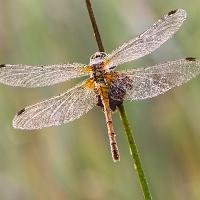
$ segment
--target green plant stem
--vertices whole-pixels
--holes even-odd
[[[135,169],[139,178],[145,200],[152,200],[151,194],[149,189],[148,185],[142,166],[135,140],[134,140],[130,126],[128,120],[123,104],[122,104],[118,107],[120,114],[121,118],[123,123],[126,134],[131,152],[132,157]],[[99,51],[104,51],[103,43],[102,42],[98,28],[95,18],[90,0],[85,0],[90,18],[92,25],[95,37],[98,45]]]
[[[122,104],[118,106],[118,109],[123,123],[125,131],[128,141],[132,158],[134,162],[134,167],[136,171],[140,181],[141,187],[143,191],[144,196],[146,200],[150,200],[152,199],[151,195],[146,178],[145,177],[144,171],[142,167],[141,161],[137,147],[136,143],[134,139],[133,134],[130,127],[128,120],[127,113],[126,115],[125,109],[123,104]]]

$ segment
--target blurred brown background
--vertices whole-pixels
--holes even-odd
[[[50,87],[35,89],[16,88],[0,85],[0,200],[7,200],[65,200],[100,200],[143,199],[137,177],[133,171],[127,143],[118,114],[114,114],[114,123],[121,155],[121,162],[114,164],[111,158],[104,117],[100,109],[96,108],[78,120],[58,127],[48,128],[37,131],[20,131],[12,128],[12,119],[15,113],[24,106],[29,105],[58,94],[74,85],[78,80],[77,80]],[[158,97],[146,101],[125,103],[132,128],[133,127],[147,177],[155,200],[200,200],[200,76],[187,84]],[[88,63],[90,55],[97,50],[84,0],[0,0],[0,63],[44,64],[81,62]],[[159,0],[155,1],[151,0],[118,0],[102,1],[93,0],[93,6],[104,44],[107,52],[111,51],[127,40],[141,33],[150,25],[170,10],[177,8],[182,8],[188,11],[188,18],[176,36],[152,54],[136,61],[118,68],[153,65],[160,62],[188,56],[200,57],[200,1],[194,0],[171,0],[165,1]]]

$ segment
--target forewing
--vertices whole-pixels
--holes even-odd
[[[181,9],[177,9],[168,13],[168,14],[164,16],[155,23],[144,32],[140,35],[134,39],[131,40],[121,46],[110,54],[107,59],[107,67],[112,69],[114,66],[137,59],[151,53],[152,52],[158,48],[174,34],[180,27],[186,18],[186,11],[185,11]]]
[[[58,125],[69,122],[80,117],[84,114],[88,112],[97,102],[96,98],[93,91],[86,87],[85,82],[80,85],[76,86],[70,90],[64,93],[47,100],[43,101],[31,106],[27,107],[23,109],[17,113],[13,120],[13,127],[20,129],[38,129],[51,126]]]
[[[25,87],[30,87],[28,88],[36,87],[40,87],[47,86],[55,84],[74,78],[86,75],[85,69],[87,66],[82,64],[76,63],[72,64],[66,64],[44,65],[39,65],[35,66],[29,65],[20,65],[22,64],[17,65],[5,64],[0,65],[0,82],[7,85]]]
[[[200,61],[193,58],[187,58],[185,59],[181,59],[164,63],[154,66],[145,68],[129,70],[125,72],[116,72],[117,76],[112,82],[113,87],[118,88],[122,91],[125,91],[124,100],[140,100],[150,98],[164,93],[174,87],[179,86],[193,78],[199,74],[200,74]],[[118,98],[119,94],[111,91],[111,98],[116,99]]]

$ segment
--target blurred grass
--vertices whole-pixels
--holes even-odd
[[[136,176],[132,172],[129,151],[118,114],[114,114],[114,122],[121,155],[121,163],[114,164],[111,158],[103,113],[96,108],[78,120],[62,126],[44,129],[37,131],[24,131],[14,130],[11,125],[13,117],[16,111],[25,106],[55,95],[77,83],[77,81],[70,81],[56,86],[37,89],[12,88],[0,84],[0,196],[0,200],[25,199],[60,199],[91,200],[113,199],[117,200],[126,199],[142,199]],[[200,79],[198,78],[181,87],[174,89],[166,94],[146,101],[125,103],[131,123],[135,129],[136,137],[145,168],[153,193],[154,199],[164,199],[200,200],[200,139],[200,125],[199,121],[200,115]],[[89,58],[97,49],[84,1],[61,0],[57,1],[49,0],[0,0],[0,63],[49,64],[53,63],[76,62],[88,63]],[[93,1],[94,9],[105,47],[109,52],[130,38],[142,32],[150,25],[164,14],[175,8],[182,8],[188,11],[188,18],[176,36],[154,53],[137,61],[123,66],[130,67],[152,65],[167,60],[188,56],[199,57],[200,47],[200,20],[200,1],[165,1],[136,1],[131,0],[117,1]]]

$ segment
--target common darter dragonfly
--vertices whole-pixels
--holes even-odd
[[[0,82],[7,85],[33,88],[53,85],[71,79],[84,76],[89,76],[86,80],[67,91],[59,95],[27,107],[23,108],[15,115],[13,122],[13,127],[20,129],[37,129],[67,123],[82,116],[90,110],[96,105],[102,108],[105,116],[112,156],[114,161],[120,160],[116,139],[116,135],[113,127],[112,116],[112,111],[115,111],[118,106],[127,100],[140,100],[154,97],[164,93],[175,86],[179,86],[188,81],[200,73],[200,61],[192,57],[189,57],[167,62],[153,66],[142,68],[134,68],[123,71],[116,71],[118,65],[137,59],[151,53],[159,47],[171,37],[180,27],[186,18],[186,11],[180,9],[172,11],[165,15],[141,34],[135,38],[127,42],[112,52],[108,54],[104,52],[97,52],[90,57],[89,65],[76,63],[72,64],[37,65],[37,66],[17,64],[18,65],[8,64],[0,64]]]

